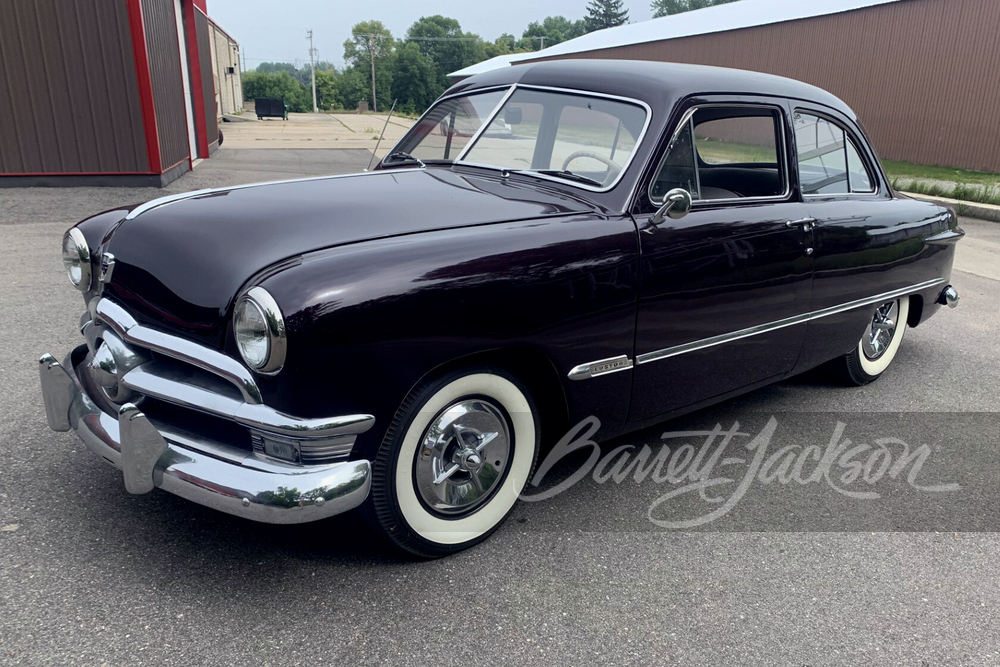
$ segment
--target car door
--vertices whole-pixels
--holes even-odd
[[[633,389],[629,420],[636,424],[720,398],[726,394],[781,377],[793,369],[804,338],[805,325],[794,320],[809,308],[812,271],[811,225],[805,220],[789,175],[789,110],[782,100],[754,98],[700,99],[686,109],[662,152],[658,167],[647,176],[632,208],[637,225],[641,259]],[[691,208],[684,217],[657,216],[657,209],[678,187],[691,195]]]
[[[853,302],[870,298],[879,292],[909,284],[903,275],[897,283],[891,277],[907,270],[907,248],[921,250],[922,245],[913,230],[907,230],[875,164],[874,157],[859,132],[849,120],[822,106],[797,103],[792,107],[792,123],[795,148],[795,170],[803,202],[803,217],[812,219],[815,268],[810,310],[816,316],[809,323],[797,370],[803,370],[850,351],[856,345],[877,304],[826,314]]]

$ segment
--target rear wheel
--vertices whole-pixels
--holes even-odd
[[[872,382],[882,374],[893,360],[901,343],[905,331],[909,307],[909,296],[901,298],[881,304],[876,308],[868,327],[854,350],[837,361],[842,377],[850,384],[860,386]]]
[[[537,409],[527,393],[516,380],[493,368],[452,373],[415,389],[397,412],[373,464],[372,490],[363,512],[376,530],[396,547],[422,557],[439,557],[465,549],[485,539],[507,518],[535,466],[539,430]]]

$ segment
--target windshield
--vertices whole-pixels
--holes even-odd
[[[386,159],[385,163],[390,164],[410,156],[425,162],[442,160],[455,161],[472,137],[486,121],[499,104],[508,90],[504,89],[465,96],[454,97],[443,101],[427,112]],[[405,157],[391,159],[401,154]]]
[[[486,122],[507,91],[495,91],[447,99],[431,109],[395,149],[396,156],[384,163],[391,164],[411,156],[424,161],[444,160],[465,162],[511,170],[528,171],[565,179],[592,187],[606,188],[614,184],[631,157],[646,123],[646,109],[633,103],[582,94],[566,93],[518,87],[471,146],[466,146]]]

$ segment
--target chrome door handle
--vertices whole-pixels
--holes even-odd
[[[792,227],[801,225],[804,231],[808,232],[818,225],[818,220],[814,218],[808,217],[806,218],[786,221],[785,226],[790,228]]]

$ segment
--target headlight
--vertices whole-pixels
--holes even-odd
[[[238,299],[234,312],[233,328],[237,346],[245,363],[257,372],[264,374],[273,374],[278,372],[284,363],[286,351],[286,332],[282,314],[275,301],[267,291],[260,287],[254,287]]]
[[[91,286],[91,268],[89,247],[82,233],[76,227],[66,233],[63,238],[62,257],[70,282],[82,292],[86,292]]]

